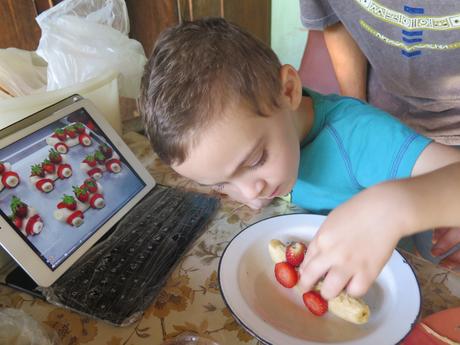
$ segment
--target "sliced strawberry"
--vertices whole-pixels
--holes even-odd
[[[54,185],[53,180],[45,178],[38,180],[35,185],[37,189],[43,192],[47,193],[53,190],[54,189]]]
[[[39,215],[37,214],[36,214],[28,219],[26,226],[26,231],[27,235],[34,235],[40,233],[43,228],[43,223]]]
[[[66,154],[68,151],[69,150],[67,145],[66,144],[62,142],[59,142],[55,144],[54,147],[57,152],[62,154]]]
[[[119,173],[121,170],[121,161],[117,159],[108,159],[105,164],[108,171],[112,172],[113,173]]]
[[[295,286],[296,285],[299,278],[298,273],[294,267],[286,262],[280,262],[275,265],[274,273],[275,271],[275,276],[278,282],[282,285],[287,288],[291,288]]]
[[[304,244],[300,242],[293,242],[286,247],[286,261],[290,264],[295,267],[299,266],[302,262],[305,254],[306,248],[305,244]]]
[[[85,133],[80,133],[78,137],[79,142],[82,146],[86,147],[91,146],[92,142],[90,136]]]
[[[72,169],[70,165],[68,164],[59,164],[57,170],[57,176],[61,179],[65,179],[70,177],[71,175],[72,177]]]
[[[96,167],[88,171],[87,174],[91,177],[96,180],[99,180],[102,176],[102,171],[101,169]]]
[[[67,217],[66,222],[70,225],[77,227],[81,225],[83,223],[83,219],[84,217],[83,212],[82,212],[78,210],[76,211],[75,211],[70,215]]]
[[[310,291],[303,294],[303,301],[306,306],[310,311],[312,313],[317,316],[321,316],[327,312],[328,310],[328,301],[323,298],[319,292],[315,291]]]
[[[1,181],[3,185],[7,188],[12,188],[16,187],[19,183],[20,181],[19,176],[16,172],[10,171],[6,171],[8,172],[4,172],[1,178]]]
[[[93,208],[100,209],[104,207],[105,207],[105,201],[102,195],[98,193],[96,193],[92,195],[89,201],[91,207]]]

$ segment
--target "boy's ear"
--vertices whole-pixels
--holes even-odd
[[[291,65],[286,64],[281,66],[280,72],[281,90],[281,95],[282,103],[287,106],[294,110],[298,108],[301,102],[302,96],[302,86],[299,74]]]

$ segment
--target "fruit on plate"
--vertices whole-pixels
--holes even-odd
[[[328,301],[324,299],[318,291],[310,291],[306,292],[302,295],[303,301],[305,305],[310,311],[312,313],[317,316],[321,316],[325,314],[328,310]]]
[[[291,265],[295,267],[299,266],[302,262],[307,248],[305,244],[301,242],[291,242],[286,248],[286,261]]]
[[[362,300],[358,298],[355,298],[342,291],[339,295],[334,298],[327,301],[328,311],[337,316],[347,321],[357,324],[363,324],[369,321],[370,311],[369,306]],[[268,250],[271,258],[275,265],[279,263],[284,263],[288,264],[286,259],[286,246],[280,241],[276,239],[272,239],[268,245]],[[305,302],[305,297],[303,297],[304,302],[306,305],[311,307],[314,302],[318,304],[317,299],[312,303],[314,297],[306,291],[300,291],[300,287],[296,285],[293,287],[303,295],[307,294],[307,302]],[[318,282],[312,291],[320,292],[321,287],[321,282]]]
[[[298,273],[294,266],[293,266],[286,262],[279,262],[275,264],[275,266],[274,273],[277,280],[280,284],[287,288],[291,288],[295,286],[297,283],[299,278]]]
[[[15,196],[13,196],[10,202],[10,206],[12,213],[10,217],[16,227],[26,236],[39,234],[42,230],[44,226],[42,219],[34,208],[30,207],[19,198]]]

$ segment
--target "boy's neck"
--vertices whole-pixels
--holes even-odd
[[[313,105],[312,98],[307,96],[303,96],[300,104],[296,112],[296,120],[297,130],[299,138],[299,143],[305,139],[312,128],[314,120],[314,110]]]

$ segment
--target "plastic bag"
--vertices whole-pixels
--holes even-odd
[[[119,87],[121,96],[132,98],[138,98],[141,79],[146,58],[142,46],[138,41],[128,38],[127,34],[129,30],[129,19],[127,14],[126,5],[123,0],[66,0],[39,15],[36,19],[42,31],[42,35],[37,50],[37,54],[44,58],[48,64],[47,76],[48,80],[47,91],[55,90],[83,82],[111,70],[119,73]]]
[[[58,345],[62,343],[54,330],[48,327],[46,328],[22,310],[10,308],[0,308],[0,344],[17,345]]]
[[[0,49],[0,98],[7,98],[27,95],[46,91],[46,62],[33,52],[12,48]]]

